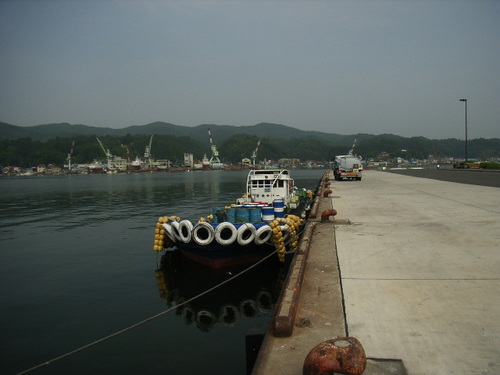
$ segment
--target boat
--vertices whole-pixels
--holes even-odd
[[[295,188],[289,169],[255,169],[248,172],[245,194],[227,206],[213,208],[211,213],[195,222],[175,216],[163,216],[158,219],[155,230],[154,251],[161,251],[171,248],[179,248],[183,255],[199,263],[215,268],[221,268],[257,262],[276,250],[279,261],[284,261],[286,252],[297,248],[300,230],[309,211],[313,191]]]

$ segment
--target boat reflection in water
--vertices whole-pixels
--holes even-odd
[[[218,323],[233,327],[242,317],[251,318],[257,316],[271,315],[273,307],[279,296],[286,276],[287,267],[278,261],[277,256],[273,256],[245,272],[248,267],[235,267],[224,269],[214,269],[200,264],[182,256],[179,250],[165,252],[161,259],[160,268],[155,271],[159,290],[161,298],[165,299],[169,307],[179,306],[176,310],[176,314],[182,317],[186,324],[195,326],[203,331],[208,332]],[[205,294],[204,292],[232,278],[233,279]],[[183,303],[199,295],[199,297],[187,303]]]

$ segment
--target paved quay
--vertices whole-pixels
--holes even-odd
[[[368,358],[365,374],[408,374],[412,375],[437,374],[500,374],[500,188],[480,186],[421,178],[379,171],[365,171],[362,181],[334,181],[330,174],[327,198],[319,194],[318,219],[311,219],[312,230],[299,285],[289,278],[284,295],[295,293],[297,299],[291,321],[291,336],[275,338],[276,320],[266,335],[252,375],[302,374],[303,361],[311,349],[322,341],[342,336],[354,336],[361,342]],[[333,208],[339,212],[334,219],[320,219],[320,213]],[[284,302],[294,305],[293,296]]]

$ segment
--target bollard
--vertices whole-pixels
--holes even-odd
[[[366,367],[366,355],[364,349],[359,341],[353,337],[341,337],[334,339],[325,341],[319,344],[312,349],[307,356],[304,362],[303,369],[303,375],[326,375],[336,373],[350,375],[359,375],[363,373]]]
[[[328,197],[331,192],[332,194],[332,190],[326,190],[325,192],[324,190],[323,197]]]
[[[334,209],[330,209],[328,210],[324,210],[321,215],[321,221],[329,221],[329,217],[337,215],[337,211]]]

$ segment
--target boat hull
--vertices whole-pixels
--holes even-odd
[[[181,252],[183,256],[206,266],[214,268],[225,268],[254,263],[264,258],[268,255],[276,250],[274,245],[270,244],[257,245],[253,244],[243,246],[236,243],[224,246],[220,245],[214,241],[214,242],[208,245],[201,246],[194,242],[184,243],[178,241],[175,245]]]

